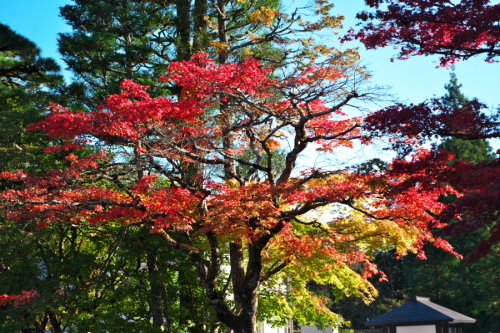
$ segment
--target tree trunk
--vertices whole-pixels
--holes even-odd
[[[207,313],[200,313],[201,308],[198,303],[199,301],[193,292],[193,288],[196,288],[197,284],[196,285],[197,280],[190,271],[189,272],[185,266],[181,264],[178,273],[178,278],[180,290],[179,300],[180,302],[180,308],[183,312],[180,314],[179,323],[179,327],[187,327],[189,322],[195,324],[187,330],[191,333],[206,333],[205,320]]]
[[[48,310],[47,309],[47,314],[51,324],[54,333],[55,332],[63,332],[63,329],[62,331],[61,326],[58,319],[57,319],[55,314],[52,311]]]
[[[177,61],[188,60],[192,53],[191,48],[191,16],[190,12],[191,8],[191,1],[187,0],[176,0],[175,4],[176,6],[177,16],[175,22],[177,32],[179,40],[177,47]]]
[[[206,17],[208,9],[208,0],[195,0],[193,14],[193,52],[206,51],[209,45],[210,39],[207,32],[208,24]]]
[[[234,313],[239,316],[243,308],[242,305],[242,300],[238,292],[242,289],[245,276],[244,266],[243,265],[244,260],[243,250],[241,244],[230,243],[230,255],[231,277],[231,282],[233,286],[233,291],[235,306]]]
[[[218,34],[219,42],[228,44],[227,23],[226,9],[228,0],[217,0],[218,18]],[[228,54],[221,52],[219,54],[219,64],[223,64],[227,63],[228,59]]]
[[[167,326],[167,332],[171,332],[170,327],[171,321],[168,315],[168,296],[167,291],[161,277],[161,273],[158,268],[157,261],[157,255],[155,249],[146,253],[150,287],[150,300],[152,316],[153,325],[163,330],[165,325]]]

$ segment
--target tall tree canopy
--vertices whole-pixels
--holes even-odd
[[[192,269],[184,266],[182,257],[158,243],[157,236],[110,223],[92,226],[64,224],[47,226],[44,232],[33,232],[33,224],[13,223],[4,219],[4,239],[7,244],[16,244],[24,233],[23,247],[11,247],[1,263],[10,273],[2,275],[5,288],[0,293],[11,293],[10,299],[24,306],[3,311],[4,328],[41,329],[46,326],[56,330],[64,327],[82,331],[102,330],[104,325],[117,331],[128,331],[133,327],[147,331],[162,330],[169,332],[204,332],[217,329],[219,322],[199,298],[202,291],[192,276]],[[61,9],[61,14],[73,28],[72,32],[60,35],[60,50],[66,62],[75,75],[76,81],[63,91],[72,98],[65,105],[91,110],[101,102],[108,93],[119,93],[119,82],[124,78],[133,78],[142,83],[150,84],[152,95],[178,95],[180,90],[175,85],[161,86],[153,78],[163,73],[170,60],[186,60],[197,50],[209,51],[221,62],[253,56],[278,65],[287,57],[297,56],[296,61],[310,62],[307,57],[324,55],[339,59],[356,58],[356,54],[333,52],[329,48],[317,46],[307,35],[323,28],[340,26],[340,18],[328,14],[329,4],[318,2],[317,7],[303,8],[289,15],[280,12],[278,1],[221,1],[216,3],[183,1],[172,2],[158,1],[78,1]],[[19,301],[22,289],[27,290],[36,285],[40,296],[29,305]],[[317,11],[319,22],[297,21],[298,11]],[[200,168],[197,164],[181,162],[187,169],[185,178],[193,184],[200,184],[192,175]],[[28,276],[21,274],[26,268],[15,264],[21,261],[30,264],[38,260],[41,264],[29,266],[33,274]],[[262,308],[261,315],[270,314],[280,305],[270,304]],[[80,273],[74,268],[84,262],[89,269]],[[273,153],[273,163],[279,163],[280,151]],[[120,311],[109,312],[110,300]],[[293,40],[288,33],[293,24],[296,34]],[[88,151],[72,151],[82,158]],[[98,251],[102,256],[88,256],[93,251]],[[317,47],[314,53],[304,47]],[[115,282],[127,278],[127,284]],[[63,151],[56,155],[64,157],[67,153]],[[141,290],[140,298],[134,293]],[[23,128],[37,118],[22,125]],[[65,167],[66,160],[58,166]],[[90,145],[89,151],[97,147]],[[17,185],[18,181],[8,181]],[[102,278],[104,270],[107,278]]]
[[[153,96],[168,94],[168,91],[156,90],[158,83],[151,79],[162,75],[167,65],[172,61],[189,59],[191,55],[199,51],[207,52],[217,57],[218,62],[223,63],[230,59],[252,56],[279,64],[285,58],[304,52],[300,45],[305,43],[312,48],[313,40],[306,35],[325,28],[338,28],[342,18],[328,14],[331,5],[324,1],[315,1],[309,8],[300,8],[286,16],[281,10],[279,0],[253,0],[243,1],[229,0],[213,1],[201,0],[197,1],[181,0],[177,1],[155,0],[142,1],[130,0],[97,1],[91,0],[76,0],[75,3],[61,8],[61,15],[74,30],[59,35],[59,48],[64,60],[75,75],[77,80],[73,86],[73,96],[89,109],[96,107],[107,94],[118,93],[120,81],[124,79],[133,79],[142,84],[149,85]],[[317,47],[316,54],[328,56],[327,47]],[[312,21],[305,19],[310,13],[316,16]],[[177,93],[176,87],[170,87],[171,93]]]
[[[456,158],[473,163],[477,163],[483,161],[491,161],[495,159],[495,155],[492,148],[487,140],[483,139],[473,140],[469,140],[451,137],[445,140],[439,145],[439,147],[455,154]],[[450,82],[444,86],[448,92],[443,96],[442,100],[445,106],[454,109],[459,109],[469,102],[469,100],[462,93],[460,89],[462,85],[458,83],[456,75],[453,71],[450,75]]]

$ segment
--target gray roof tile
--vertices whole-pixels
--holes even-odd
[[[407,303],[384,314],[368,321],[365,325],[379,325],[400,323],[421,322],[444,322],[442,321],[453,323],[474,323],[475,319],[469,317],[434,303],[427,297],[417,297],[412,301]]]

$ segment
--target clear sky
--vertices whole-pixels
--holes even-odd
[[[409,60],[390,62],[391,56],[395,55],[396,51],[390,48],[371,51],[365,51],[361,45],[364,62],[373,73],[373,81],[378,84],[392,86],[392,92],[403,100],[407,100],[411,102],[419,102],[433,95],[441,96],[445,92],[443,86],[449,81],[449,70],[441,68],[436,69],[437,57],[416,57]],[[57,51],[57,33],[70,30],[59,15],[59,7],[72,2],[71,0],[0,0],[0,22],[8,25],[17,32],[27,37],[36,43],[42,50],[44,56],[52,57],[58,59],[59,55]],[[462,90],[467,97],[471,98],[476,97],[490,105],[500,104],[500,94],[495,78],[500,77],[500,64],[488,64],[478,57],[457,64],[455,70],[459,80],[463,86]],[[364,9],[364,0],[337,0],[334,12],[346,16],[345,28],[356,25],[355,14]],[[346,47],[352,47],[360,44],[354,43],[346,43]],[[331,37],[332,43],[336,43],[336,37]]]
[[[437,57],[416,57],[409,60],[391,62],[390,58],[395,55],[398,51],[388,48],[372,51],[366,51],[361,45],[355,43],[346,43],[345,47],[360,46],[364,62],[373,73],[373,80],[375,84],[390,86],[393,94],[403,101],[417,103],[434,96],[441,96],[445,93],[444,86],[449,80],[449,70],[442,68],[437,68]],[[12,29],[33,41],[41,48],[44,56],[56,58],[64,69],[64,65],[59,59],[59,55],[57,51],[57,33],[70,30],[59,15],[59,7],[72,2],[71,0],[0,0],[0,22],[9,25]],[[500,105],[500,95],[497,79],[500,75],[500,64],[486,64],[482,58],[478,57],[457,64],[455,69],[459,82],[463,85],[462,91],[468,98],[476,98],[485,103],[492,106]],[[355,14],[365,8],[363,0],[337,0],[334,12],[346,16],[345,27],[346,29],[356,24]],[[337,37],[331,37],[331,43],[337,43]],[[291,3],[296,1],[283,0],[287,3]]]
[[[0,0],[0,22],[9,26],[18,33],[26,37],[37,44],[42,51],[43,56],[47,57],[51,57],[58,60],[59,56],[57,49],[57,33],[69,31],[70,29],[59,15],[59,7],[71,2],[67,0]],[[63,68],[63,62],[59,62]]]
[[[363,59],[373,73],[374,82],[392,86],[394,93],[404,100],[408,100],[412,102],[419,102],[433,95],[442,96],[445,92],[444,86],[449,80],[450,69],[436,68],[438,57],[430,56],[421,56],[402,61],[398,60],[391,62],[390,58],[397,54],[397,51],[389,47],[382,49],[366,51],[361,45]],[[485,63],[482,57],[478,57],[456,64],[455,69],[459,82],[463,85],[462,90],[465,95],[470,98],[476,97],[488,104],[500,104],[500,94],[496,80],[500,73],[500,64],[493,64]],[[350,27],[356,24],[355,14],[365,8],[363,0],[337,0],[334,10],[340,14],[346,16],[345,27]]]

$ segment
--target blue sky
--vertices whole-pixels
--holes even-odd
[[[391,92],[403,101],[417,103],[434,96],[441,96],[445,93],[444,86],[449,80],[449,70],[442,68],[436,68],[437,62],[437,57],[416,57],[409,60],[391,62],[390,58],[395,55],[398,51],[388,48],[372,51],[366,51],[361,45],[354,42],[344,45],[348,47],[360,46],[364,62],[373,73],[373,83],[392,87]],[[70,30],[59,15],[59,7],[72,2],[71,0],[0,0],[0,22],[9,25],[12,29],[34,41],[42,50],[44,56],[56,58],[64,68],[57,51],[57,33]],[[500,75],[500,64],[488,64],[478,57],[457,64],[455,71],[460,82],[463,86],[462,91],[469,98],[476,98],[485,103],[492,106],[500,105],[500,96],[497,79]],[[363,0],[336,0],[335,12],[346,16],[345,29],[356,24],[355,14],[365,8]],[[331,43],[337,43],[337,37],[330,37]],[[298,0],[298,4],[305,0]]]
[[[412,102],[419,102],[433,95],[442,96],[445,92],[444,86],[449,80],[450,70],[443,68],[436,68],[438,57],[430,56],[422,56],[403,61],[390,62],[390,58],[397,54],[397,51],[389,47],[382,49],[367,51],[361,46],[364,61],[372,72],[374,81],[381,84],[391,86],[394,93],[404,100],[408,100]],[[500,64],[486,64],[482,58],[478,57],[464,62],[460,62],[454,67],[459,81],[463,85],[462,90],[465,95],[470,98],[476,97],[488,104],[500,104],[500,95],[495,78],[499,77],[500,71]],[[365,8],[363,0],[336,0],[335,12],[346,16],[345,26],[350,27],[356,24],[355,14]]]
[[[59,7],[71,2],[67,0],[0,0],[0,22],[10,26],[13,30],[35,42],[42,51],[43,56],[55,58],[57,60],[59,56],[57,49],[57,34],[60,32],[69,31],[70,29],[59,15]],[[61,66],[64,63],[60,62]]]
[[[419,102],[434,95],[439,96],[443,95],[445,91],[443,87],[449,80],[449,70],[441,68],[436,69],[437,57],[418,57],[403,61],[390,62],[390,58],[398,52],[390,48],[373,51],[365,51],[361,45],[364,62],[373,73],[373,82],[378,84],[391,86],[393,93],[404,101]],[[44,56],[52,57],[58,59],[57,46],[57,36],[59,32],[69,31],[69,28],[59,16],[59,7],[72,2],[69,0],[0,0],[0,22],[8,25],[17,32],[27,37],[36,43],[42,50]],[[500,105],[500,94],[498,90],[498,84],[495,79],[500,76],[500,64],[488,64],[478,57],[464,62],[458,63],[455,70],[459,80],[462,84],[464,94],[470,98],[476,97],[490,105]],[[364,8],[362,0],[337,0],[334,11],[347,17],[345,24],[346,28],[352,26],[356,23],[354,15]],[[347,42],[346,47],[352,47],[360,44]],[[332,37],[331,42],[336,44],[336,37]]]

